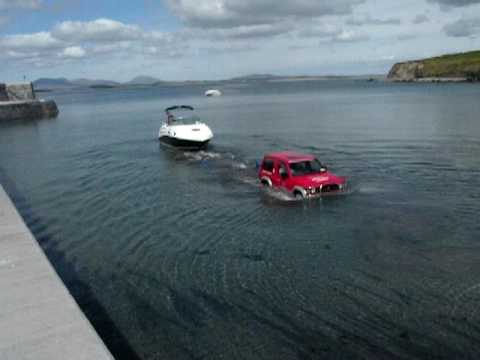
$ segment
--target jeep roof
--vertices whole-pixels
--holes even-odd
[[[276,152],[270,153],[265,155],[265,158],[277,159],[278,160],[283,161],[287,163],[297,162],[304,161],[311,161],[315,159],[315,157],[311,155],[298,153],[296,152],[288,151],[285,151],[281,152]]]

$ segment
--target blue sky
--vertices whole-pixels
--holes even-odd
[[[158,1],[131,1],[125,0],[121,1],[109,0],[98,1],[88,0],[66,0],[62,1],[54,0],[45,0],[41,2],[41,6],[33,11],[21,7],[6,9],[2,11],[8,15],[12,15],[12,21],[9,21],[0,29],[2,34],[30,33],[41,31],[52,28],[56,24],[60,22],[69,20],[84,21],[100,18],[110,18],[118,20],[125,23],[130,23],[141,24],[148,29],[158,28],[167,31],[173,31],[179,28],[181,24],[177,17],[171,15],[162,3]]]
[[[444,53],[480,49],[480,0],[281,0],[122,0],[89,1],[75,0],[0,0],[0,59],[3,65],[0,70],[0,80],[8,82],[19,81],[25,75],[30,81],[40,77],[100,78],[124,81],[138,75],[149,75],[168,80],[205,79],[220,79],[252,73],[297,74],[310,74],[315,75],[385,73],[394,62],[437,55]]]

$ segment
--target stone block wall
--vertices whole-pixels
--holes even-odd
[[[28,84],[15,84],[7,85],[7,89],[8,99],[11,101],[30,101],[35,100],[35,95],[32,84],[30,83],[26,83]]]
[[[0,121],[13,120],[30,120],[44,118],[52,118],[57,116],[59,112],[56,103],[53,101],[37,101],[25,102],[18,102],[0,103]]]
[[[21,120],[31,120],[43,118],[49,118],[56,117],[59,112],[55,101],[51,100],[47,101],[43,100],[36,100],[34,89],[31,83],[25,84],[6,85],[0,82],[0,121]]]
[[[9,100],[7,90],[6,85],[2,83],[0,83],[0,102],[8,101]]]

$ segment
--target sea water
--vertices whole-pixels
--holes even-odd
[[[224,96],[205,99],[202,86],[151,87],[132,89],[78,90],[45,94],[57,101],[60,111],[58,119],[0,124],[0,170],[2,182],[44,250],[84,312],[118,359],[221,359],[402,358],[474,358],[480,351],[480,204],[480,86],[469,84],[399,84],[353,81],[263,82],[218,85]],[[254,167],[266,151],[291,150],[315,154],[333,173],[348,177],[352,191],[345,196],[294,202],[285,194],[260,189]],[[158,145],[157,135],[165,107],[178,104],[195,106],[198,115],[212,128],[215,136],[207,150],[199,153],[176,151]]]

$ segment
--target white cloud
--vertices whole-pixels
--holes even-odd
[[[72,46],[64,49],[60,54],[61,57],[68,58],[81,58],[85,56],[86,55],[86,51],[80,46]]]
[[[91,48],[92,53],[97,54],[108,54],[118,52],[122,52],[128,50],[132,50],[133,46],[131,42],[115,42],[117,43],[106,44],[104,43],[100,44],[96,44],[93,46]]]
[[[199,52],[209,55],[230,55],[236,53],[240,53],[254,51],[258,50],[258,48],[249,44],[241,45],[236,44],[232,45],[229,45],[231,44],[219,47],[212,46],[212,47],[205,48],[201,48],[200,47]]]
[[[42,5],[42,1],[40,0],[0,0],[0,10],[9,9],[19,8],[28,9],[37,9]]]
[[[73,41],[112,42],[139,39],[142,35],[142,31],[138,26],[126,24],[110,19],[102,18],[96,20],[87,22],[73,21],[66,21],[59,24],[55,27],[52,33],[54,37],[66,41]]]
[[[367,40],[369,39],[369,36],[365,34],[356,32],[354,31],[346,30],[342,30],[341,32],[336,35],[332,38],[333,41],[344,42],[355,42]]]
[[[28,34],[12,35],[7,35],[0,38],[0,49],[26,50],[24,51],[39,49],[53,49],[61,47],[63,45],[62,42],[52,36],[50,32],[39,32],[37,33]]]
[[[452,7],[458,7],[469,6],[475,4],[480,4],[480,0],[428,0],[433,3],[437,3],[441,5]]]
[[[351,15],[355,6],[365,2],[365,0],[299,0],[293,1],[259,0],[167,0],[167,4],[174,13],[180,17],[190,31],[191,38],[201,38],[205,40],[244,40],[249,39],[256,41],[266,38],[273,38],[295,32],[301,37],[328,37],[333,40],[343,41],[350,36],[347,41],[357,41],[361,37],[355,32],[355,36],[342,34],[342,29],[326,29],[325,24],[325,18],[335,18],[338,23],[338,16]],[[377,19],[372,17],[365,17],[363,21],[380,25],[402,23],[398,18]],[[319,23],[312,26],[312,22]],[[360,36],[364,39],[365,35]]]
[[[39,56],[39,53],[35,52],[24,52],[12,50],[8,50],[7,52],[6,50],[6,55],[11,58],[18,59],[24,59],[28,58],[35,57]]]
[[[307,18],[330,15],[342,15],[351,13],[353,6],[365,2],[362,0],[338,0],[334,1],[328,0],[304,0],[288,1],[266,0],[223,0],[227,9],[237,14],[247,16],[262,14],[266,16],[281,17],[288,17],[295,16]]]
[[[369,39],[369,35],[363,32],[339,27],[338,24],[332,23],[318,23],[304,28],[299,30],[296,34],[298,38],[314,38],[319,40],[323,42],[336,42],[343,43],[364,41]]]
[[[477,35],[480,33],[480,18],[462,18],[454,22],[445,25],[443,29],[446,34],[451,37],[469,37]]]
[[[286,23],[281,23],[277,24],[264,24],[245,26],[240,26],[232,28],[226,29],[216,29],[207,31],[203,33],[207,37],[231,39],[246,39],[257,38],[272,37],[290,32],[293,28],[292,24]]]
[[[416,24],[421,24],[427,22],[431,21],[430,20],[428,16],[424,14],[419,14],[413,19],[413,23]]]
[[[297,36],[307,38],[325,38],[329,37],[330,38],[339,34],[343,31],[336,25],[329,23],[319,23],[321,24],[310,25],[301,29],[297,32]]]
[[[131,57],[136,56],[153,57],[159,54],[169,54],[176,53],[178,57],[189,46],[183,41],[178,41],[178,38],[191,39],[194,34],[189,32],[167,33],[156,31],[146,31],[135,25],[127,24],[113,20],[104,18],[86,22],[74,21],[65,21],[56,25],[52,31],[27,34],[5,35],[0,37],[0,58],[21,59],[25,61],[38,60],[35,64],[48,63],[49,59],[56,62],[66,59],[78,59],[82,58],[109,55],[113,59],[118,54],[117,58],[127,56]]]
[[[350,14],[354,6],[364,2],[364,0],[305,0],[289,1],[265,0],[167,0],[167,4],[173,12],[181,18],[188,26],[207,28],[227,28],[257,24],[264,24],[277,22],[297,18],[306,18],[319,17],[329,15],[337,15]]]
[[[159,51],[158,47],[154,46],[147,46],[145,49],[145,51],[146,53],[151,55],[155,55],[159,53]]]
[[[385,19],[372,17],[372,16],[368,14],[360,18],[351,18],[346,21],[346,24],[354,26],[373,25],[400,25],[402,22],[400,18],[390,17],[392,18],[383,18]]]
[[[411,40],[415,39],[417,35],[413,33],[402,33],[397,36],[397,39],[402,41]]]

